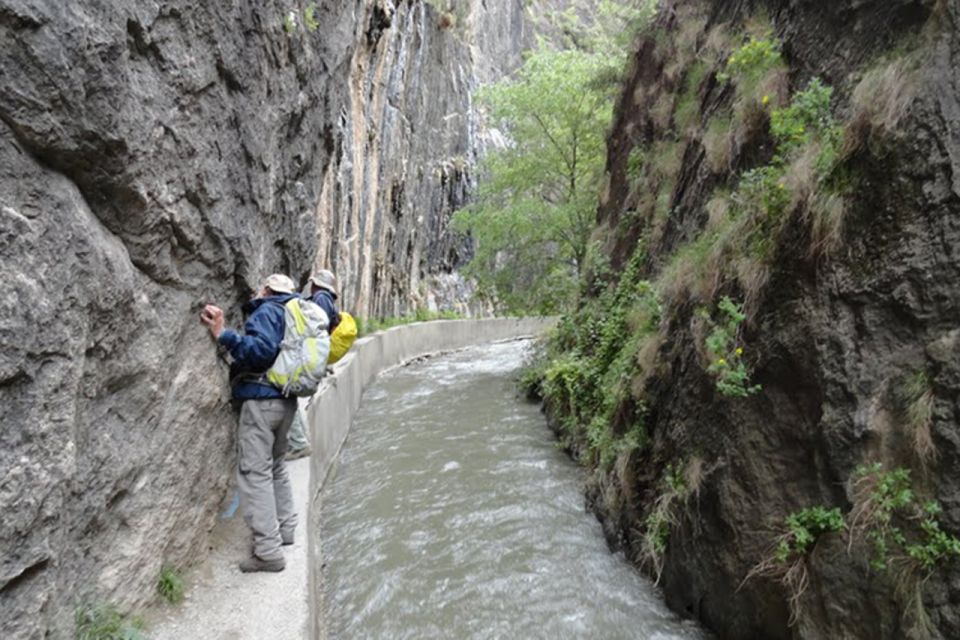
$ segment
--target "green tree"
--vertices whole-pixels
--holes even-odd
[[[457,229],[470,232],[476,243],[476,255],[466,270],[489,292],[493,292],[508,310],[554,311],[574,297],[576,279],[586,254],[589,237],[595,221],[596,202],[605,162],[605,137],[612,114],[611,88],[595,81],[609,72],[611,64],[621,64],[607,55],[576,50],[555,51],[541,45],[531,53],[515,77],[484,88],[477,95],[488,111],[492,125],[500,129],[510,142],[486,156],[475,203],[454,216]]]

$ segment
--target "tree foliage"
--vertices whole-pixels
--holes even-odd
[[[457,213],[455,223],[460,230],[471,232],[476,242],[476,255],[467,270],[509,310],[555,311],[566,301],[572,299],[579,267],[582,263],[595,218],[596,199],[605,161],[605,135],[610,121],[612,100],[608,89],[595,86],[595,79],[605,72],[610,63],[607,56],[577,50],[553,51],[542,45],[529,56],[515,77],[481,89],[479,99],[487,109],[492,124],[504,133],[509,142],[486,157],[475,204]]]
[[[540,42],[513,76],[478,91],[478,101],[487,111],[490,126],[502,132],[505,142],[487,154],[481,166],[481,180],[474,203],[454,216],[458,230],[471,233],[476,243],[476,255],[466,270],[507,311],[557,312],[572,305],[576,297],[577,282],[595,220],[597,198],[604,175],[606,140],[615,97],[619,92],[629,46],[655,15],[658,0],[587,0],[560,11],[543,12],[538,17],[553,46]]]

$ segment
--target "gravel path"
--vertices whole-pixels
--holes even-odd
[[[300,520],[293,546],[285,547],[286,567],[282,573],[241,574],[236,563],[250,551],[250,534],[239,511],[230,518],[220,519],[211,539],[212,548],[208,559],[185,576],[189,586],[185,601],[179,606],[161,606],[147,614],[148,630],[147,637],[156,640],[296,640],[305,637],[308,616],[307,589],[307,547],[306,530],[309,478],[309,457],[287,463]]]

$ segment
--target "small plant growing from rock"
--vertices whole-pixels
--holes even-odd
[[[145,626],[143,620],[138,617],[129,617],[122,614],[112,605],[101,605],[93,606],[80,606],[75,612],[76,640],[146,640],[143,631]]]
[[[850,536],[848,549],[852,549],[854,542],[865,539],[871,549],[870,567],[879,573],[893,575],[896,597],[902,609],[903,625],[921,637],[930,637],[932,624],[923,604],[922,586],[935,570],[949,560],[960,558],[960,539],[942,530],[938,517],[942,510],[937,501],[921,501],[914,490],[910,470],[902,467],[886,470],[881,462],[859,466],[854,474],[853,494],[854,508],[848,516]]]
[[[292,34],[296,30],[297,26],[297,17],[295,11],[288,11],[284,16],[282,24],[284,31],[288,34]]]
[[[736,77],[744,78],[748,80],[756,81],[768,71],[781,62],[780,45],[775,39],[750,37],[749,41],[738,49],[728,58],[724,71],[717,74],[717,79],[721,82],[725,83]]]
[[[910,469],[900,467],[886,471],[881,463],[859,466],[854,475],[854,507],[850,515],[851,546],[858,539],[866,539],[874,551],[870,562],[872,569],[885,572],[895,562],[909,558],[916,562],[921,569],[929,571],[935,568],[939,561],[960,557],[960,539],[942,531],[937,517],[942,509],[937,501],[920,502],[914,492]]]
[[[183,601],[185,594],[185,584],[179,572],[172,566],[166,565],[162,567],[159,575],[157,585],[157,590],[163,599],[172,604],[177,604]]]
[[[677,524],[677,506],[691,494],[684,471],[684,465],[681,463],[676,465],[668,463],[661,481],[663,489],[646,519],[640,555],[640,562],[651,566],[655,575],[655,582],[658,584],[664,567],[664,558],[671,528]]]
[[[778,580],[789,592],[789,605],[791,613],[790,625],[794,624],[800,615],[800,601],[809,584],[809,571],[807,565],[807,560],[817,541],[826,534],[843,531],[846,525],[839,508],[831,509],[818,505],[788,515],[784,521],[786,531],[777,539],[773,552],[753,568],[746,576],[740,586],[756,577],[768,577]]]
[[[775,559],[778,563],[787,564],[801,555],[810,550],[820,536],[826,533],[842,531],[845,527],[843,518],[839,508],[827,509],[822,506],[816,506],[788,515],[785,520],[788,530],[778,543]]]
[[[716,323],[705,310],[701,312],[704,318],[714,326],[706,341],[706,348],[711,361],[707,371],[716,376],[716,388],[721,394],[731,397],[747,397],[760,391],[762,386],[749,384],[751,372],[744,359],[744,351],[738,340],[739,327],[746,317],[740,305],[734,302],[725,295],[717,305],[722,318]]]
[[[318,6],[314,3],[310,3],[304,10],[304,23],[308,31],[312,33],[316,31],[319,28],[320,24],[315,15]]]
[[[818,78],[813,78],[805,89],[796,93],[788,106],[772,111],[770,119],[770,131],[777,143],[778,158],[783,159],[816,140],[820,145],[820,156],[817,161],[818,174],[823,175],[827,174],[835,162],[843,130],[837,124],[830,107],[833,89]]]
[[[316,3],[311,3],[304,9],[302,23],[304,27],[308,32],[312,33],[316,32],[320,25],[319,21],[316,17],[317,6]],[[294,33],[300,25],[298,12],[291,10],[285,13],[282,22],[283,29],[288,35]]]

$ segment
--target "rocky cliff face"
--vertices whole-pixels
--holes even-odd
[[[960,403],[960,272],[958,92],[959,15],[956,3],[901,0],[890,2],[720,2],[666,3],[654,25],[642,37],[610,139],[610,188],[602,195],[597,237],[616,271],[650,279],[661,293],[660,323],[624,357],[627,384],[612,412],[611,438],[619,438],[638,419],[645,434],[622,446],[616,462],[597,471],[588,494],[611,539],[660,576],[669,603],[727,638],[849,638],[960,637],[960,566],[949,552],[924,569],[908,545],[930,543],[916,512],[891,511],[907,543],[888,537],[887,570],[871,564],[880,532],[877,477],[856,468],[864,464],[908,470],[913,501],[939,500],[939,528],[953,536],[960,532]],[[843,133],[834,169],[811,183],[811,164],[793,158],[772,184],[740,182],[749,170],[777,163],[770,127],[773,108],[783,108],[816,76],[835,89],[830,106]],[[747,317],[736,333],[744,354],[759,392],[741,397],[719,392],[715,373],[705,341],[723,295],[744,302]],[[816,534],[812,547],[777,564],[777,542],[796,543],[784,518],[817,505],[840,510],[846,529]],[[783,69],[764,76],[753,97],[731,70],[752,60],[730,61],[750,36],[782,44]],[[569,411],[557,401],[551,407],[559,428],[569,436]],[[591,292],[582,316],[605,295],[602,280]],[[597,445],[582,437],[573,447],[585,455]]]
[[[466,22],[496,26],[501,36],[469,44],[468,31],[441,30],[438,13],[420,3],[358,2],[131,2],[39,3],[28,0],[0,0],[0,256],[4,293],[0,298],[0,510],[0,637],[9,638],[70,637],[75,606],[110,602],[127,611],[153,598],[161,564],[184,565],[201,555],[232,472],[234,418],[229,407],[225,368],[197,319],[204,302],[225,305],[231,325],[241,324],[239,308],[267,272],[282,271],[303,279],[314,262],[340,270],[347,303],[361,311],[401,312],[413,306],[421,277],[456,264],[456,241],[445,231],[446,214],[462,200],[469,186],[467,166],[477,153],[468,93],[482,73],[516,57],[522,32],[519,2],[472,6]]]
[[[420,306],[468,311],[469,286],[451,272],[469,257],[470,246],[448,228],[451,214],[463,205],[473,185],[472,168],[488,141],[470,97],[479,82],[493,80],[519,64],[521,50],[531,42],[521,1],[490,3],[475,1],[459,4],[456,14],[436,9],[440,4],[379,1],[367,4],[364,15],[356,24],[354,37],[357,44],[349,63],[347,93],[333,130],[335,158],[324,173],[318,210],[319,226],[317,267],[334,269],[340,278],[346,307],[363,316],[398,316]]]

